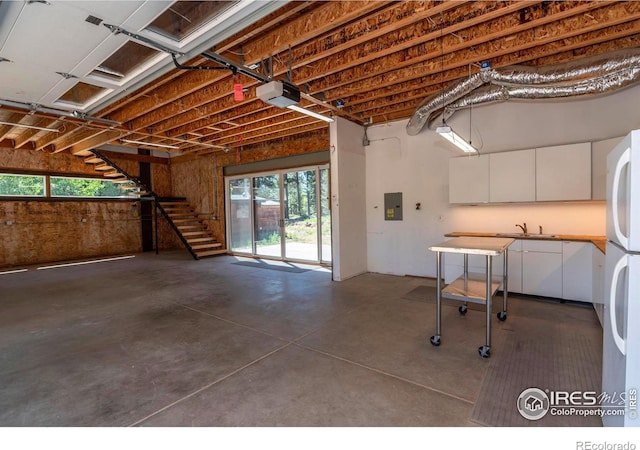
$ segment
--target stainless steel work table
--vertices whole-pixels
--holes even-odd
[[[433,346],[439,346],[441,342],[441,305],[443,297],[456,300],[464,301],[463,305],[459,307],[459,312],[464,315],[467,310],[467,302],[478,303],[484,303],[486,308],[486,344],[478,348],[480,354],[484,359],[490,357],[491,337],[491,309],[492,297],[502,284],[504,294],[503,299],[503,310],[496,315],[501,322],[507,318],[508,264],[508,248],[515,240],[511,238],[472,237],[459,237],[431,246],[429,250],[436,252],[436,280],[437,286],[436,333],[430,340]],[[464,264],[463,275],[442,289],[442,253],[459,253],[464,255]],[[468,273],[468,258],[469,254],[482,255],[486,257],[486,270],[485,274]],[[502,277],[492,277],[492,256],[503,255],[503,272]]]

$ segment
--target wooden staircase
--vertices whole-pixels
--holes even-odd
[[[156,193],[149,189],[138,179],[130,175],[96,150],[85,150],[83,154],[76,155],[84,157],[84,163],[93,165],[95,170],[101,172],[105,178],[109,179],[115,183],[121,183],[123,188],[128,190],[130,195],[139,195],[142,199],[146,197],[155,202],[156,208],[165,218],[194,259],[198,259],[228,253],[208,229],[205,223],[185,198],[160,198]]]
[[[183,198],[156,198],[157,206],[195,259],[228,253],[207,228],[203,220],[200,219],[194,208]]]

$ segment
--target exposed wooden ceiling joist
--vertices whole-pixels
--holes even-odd
[[[374,123],[408,118],[424,98],[477,71],[477,63],[488,61],[494,69],[521,64],[539,67],[640,46],[640,2],[600,1],[572,1],[558,2],[536,1],[368,1],[292,2],[219,43],[212,49],[238,65],[259,64],[255,71],[281,79],[289,76],[302,90],[302,106],[327,115],[337,115],[359,123]],[[327,136],[327,124],[288,110],[273,107],[256,98],[255,89],[259,82],[242,75],[234,76],[228,71],[186,71],[175,69],[92,115],[122,122],[121,126],[87,122],[80,119],[0,107],[0,120],[61,129],[59,133],[0,125],[0,140],[15,147],[54,151],[82,152],[103,142],[119,143],[120,138],[177,146],[172,152],[196,155],[207,154],[227,148],[254,148],[310,134],[318,139]],[[245,90],[243,101],[236,101],[233,96],[234,82],[241,82]],[[181,63],[185,65],[215,65],[201,56]]]

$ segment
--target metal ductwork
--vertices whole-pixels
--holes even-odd
[[[640,49],[634,49],[586,59],[576,62],[537,68],[517,66],[482,71],[454,84],[440,93],[434,94],[424,100],[411,117],[406,127],[408,135],[417,135],[426,125],[431,126],[441,113],[446,120],[458,110],[470,107],[514,99],[547,99],[602,94],[607,94],[634,84],[640,80]]]

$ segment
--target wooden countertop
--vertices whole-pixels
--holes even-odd
[[[572,235],[558,234],[553,236],[543,236],[541,237],[534,234],[522,235],[518,235],[514,234],[509,236],[518,239],[546,240],[559,241],[568,241],[591,242],[600,250],[605,254],[606,246],[606,236],[588,235]],[[452,232],[445,235],[447,237],[505,237],[503,233],[471,232]]]

